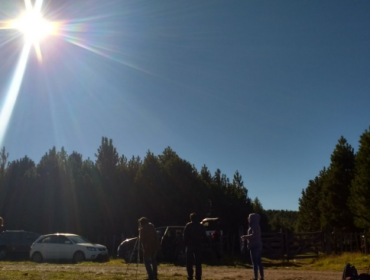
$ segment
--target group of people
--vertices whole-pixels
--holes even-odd
[[[195,265],[195,280],[201,280],[202,274],[202,267],[201,263],[202,253],[202,243],[207,237],[204,227],[200,223],[198,216],[195,212],[190,215],[190,222],[186,224],[183,234],[183,240],[186,251],[186,267],[188,276],[188,280],[192,280],[194,276],[194,270],[193,266]],[[144,249],[143,257],[144,263],[148,276],[148,280],[157,280],[158,270],[156,258],[156,254],[160,247],[160,243],[154,225],[145,217],[143,217],[138,220],[139,224],[139,237]],[[258,272],[260,272],[260,279],[264,280],[264,272],[261,260],[262,243],[261,238],[261,232],[259,224],[260,216],[255,213],[249,214],[248,221],[250,226],[247,235],[240,236],[242,241],[247,241],[253,266],[254,275],[254,279],[258,280]]]
[[[194,272],[193,266],[195,265],[195,280],[201,280],[202,274],[202,267],[201,263],[202,251],[202,242],[207,239],[206,233],[204,228],[201,224],[197,214],[193,212],[190,216],[190,222],[186,224],[183,235],[183,241],[186,251],[186,267],[188,276],[188,280],[193,280]],[[145,217],[143,217],[138,220],[139,224],[139,237],[144,249],[143,258],[145,266],[148,276],[148,280],[157,280],[158,272],[156,257],[156,254],[160,247],[159,240],[154,225]],[[260,215],[253,213],[248,216],[249,228],[247,234],[240,237],[242,241],[247,241],[253,266],[254,276],[254,280],[258,280],[258,272],[260,272],[260,279],[264,280],[264,272],[261,260],[262,243],[261,238],[261,230],[259,225]],[[0,227],[3,227],[4,221],[2,217],[0,217]]]

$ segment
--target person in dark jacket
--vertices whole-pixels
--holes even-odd
[[[196,276],[196,280],[201,280],[202,272],[201,258],[202,242],[207,239],[204,227],[200,223],[198,217],[196,213],[191,213],[190,218],[191,222],[187,223],[184,230],[184,243],[186,250],[186,262],[187,266],[188,280],[192,280],[194,272],[193,267],[194,262],[195,264]]]
[[[148,276],[148,280],[153,280],[157,279],[157,267],[156,254],[159,248],[159,241],[154,225],[150,223],[146,217],[139,218],[139,237],[144,249],[143,256],[145,267],[147,271]]]
[[[248,218],[249,225],[248,234],[240,237],[243,241],[247,240],[248,249],[250,250],[250,254],[253,266],[254,274],[254,279],[257,280],[258,278],[258,271],[259,269],[261,280],[265,279],[264,278],[264,272],[261,259],[262,244],[261,237],[261,231],[259,223],[260,219],[259,215],[255,213],[251,213]]]

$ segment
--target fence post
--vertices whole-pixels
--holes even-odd
[[[285,231],[285,243],[286,253],[288,263],[289,261],[289,256],[290,250],[289,246],[288,233],[289,232]]]
[[[364,243],[365,255],[367,255],[367,241],[366,230],[364,233]]]
[[[235,235],[233,235],[232,240],[232,255],[234,255],[235,245]]]
[[[112,256],[115,256],[115,235],[113,235],[113,244],[112,248],[113,246],[112,251]]]
[[[282,229],[280,229],[280,240],[281,256],[283,260],[284,258],[284,238]]]
[[[326,238],[326,252],[329,256],[332,252],[331,245],[331,235],[332,237],[331,233],[326,232],[325,234]]]

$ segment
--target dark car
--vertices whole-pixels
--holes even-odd
[[[182,244],[181,243],[184,226],[164,226],[156,228],[157,235],[161,245],[161,247],[157,255],[159,259],[171,260],[173,259],[180,260],[184,259],[185,256]],[[117,256],[124,259],[127,262],[137,262],[138,252],[141,259],[143,252],[142,246],[139,241],[137,237],[124,240],[118,247],[117,252]]]
[[[27,257],[28,259],[31,246],[36,239],[40,236],[40,234],[21,230],[9,230],[3,231],[0,235],[0,259],[4,259],[9,256],[14,256]]]

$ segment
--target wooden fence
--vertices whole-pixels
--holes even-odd
[[[273,233],[262,233],[262,244],[263,242],[262,256],[272,259],[286,259],[286,260],[316,257],[321,253],[326,253],[357,252],[368,253],[368,242],[370,239],[370,235],[368,236],[364,233],[349,233],[339,232],[335,233],[313,232],[299,233],[279,232]],[[110,256],[116,256],[118,246],[126,237],[123,234],[119,235],[106,235],[86,236],[91,242],[105,245],[108,249]],[[239,236],[232,236],[224,235],[222,242],[222,251],[228,253],[234,254],[236,246],[238,246]]]
[[[336,233],[312,232],[300,233],[278,232],[276,233],[263,233],[262,236],[263,247],[262,254],[265,257],[273,259],[287,259],[285,260],[317,257],[321,253],[331,254],[333,252],[337,253],[346,252],[361,252],[367,255],[368,251],[368,236],[364,233],[346,233],[340,232]]]

